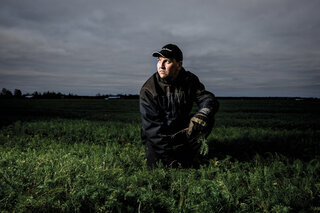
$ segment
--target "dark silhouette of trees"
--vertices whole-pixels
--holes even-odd
[[[42,92],[35,91],[31,94],[29,93],[23,94],[21,90],[19,89],[14,89],[13,93],[9,90],[5,88],[2,88],[2,90],[0,94],[0,98],[4,99],[13,98],[18,99],[22,98],[43,99],[64,99],[62,98],[71,99],[87,98],[90,99],[102,99],[116,97],[122,99],[138,99],[140,95],[124,94],[119,94],[115,95],[109,94],[101,94],[99,93],[95,95],[97,96],[79,96],[71,93],[67,94],[62,94],[64,93],[58,92],[59,93],[49,91],[41,93]]]
[[[22,94],[21,90],[17,89],[15,89],[14,92],[14,97],[19,98],[23,97],[22,96]]]
[[[13,93],[9,90],[5,88],[2,88],[0,96],[2,98],[23,98],[23,96],[21,90],[17,89],[14,90],[14,93]]]
[[[5,98],[9,98],[13,97],[13,95],[11,91],[6,89],[7,88],[3,88],[1,92],[1,97]]]

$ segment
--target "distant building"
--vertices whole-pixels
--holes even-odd
[[[34,97],[33,95],[28,95],[24,97],[30,99]]]
[[[122,98],[119,96],[110,96],[106,98],[104,99],[106,100],[118,99]]]

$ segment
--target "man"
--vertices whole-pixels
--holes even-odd
[[[142,141],[146,147],[146,151],[147,165],[152,168],[160,161],[166,166],[174,166],[191,167],[196,166],[197,159],[199,155],[199,150],[201,145],[198,140],[200,135],[208,136],[212,129],[214,120],[214,116],[218,109],[218,102],[213,94],[205,90],[204,86],[199,80],[197,76],[190,72],[185,70],[182,65],[183,55],[179,47],[173,44],[167,44],[159,51],[152,54],[158,59],[157,66],[157,72],[152,75],[145,83],[142,87],[140,93],[140,110],[142,121],[141,135]],[[198,106],[199,110],[192,118],[190,115],[194,101]]]

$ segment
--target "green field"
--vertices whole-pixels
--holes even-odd
[[[297,100],[291,99],[268,99],[250,100],[240,99],[220,100],[221,107],[216,117],[216,126],[208,139],[209,153],[200,169],[169,169],[161,167],[151,170],[147,169],[144,153],[144,148],[140,140],[140,120],[138,100],[98,100],[94,99],[48,100],[0,99],[0,212],[7,212],[195,212],[320,212],[320,100],[314,99]]]

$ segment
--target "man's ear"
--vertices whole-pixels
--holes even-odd
[[[178,64],[178,70],[180,71],[182,68],[182,61],[179,61]]]

